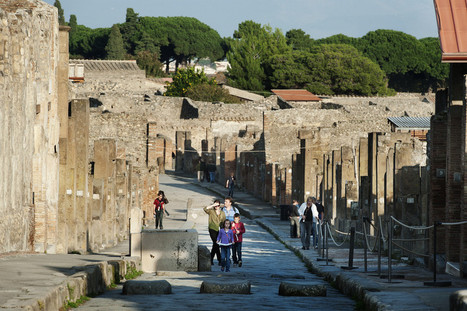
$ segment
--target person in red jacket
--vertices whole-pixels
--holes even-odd
[[[239,213],[235,213],[234,218],[234,222],[232,222],[231,228],[233,232],[234,238],[234,242],[235,242],[232,246],[232,255],[234,266],[242,267],[242,249],[243,233],[245,233],[245,229],[244,225],[241,221],[240,222],[241,218]]]
[[[165,204],[169,203],[163,191],[159,191],[158,193],[158,197],[155,199],[154,204],[154,209],[155,225],[155,229],[159,229],[157,228],[163,229],[163,222],[162,224],[163,218],[163,214],[165,210],[168,216],[168,212],[165,209]]]

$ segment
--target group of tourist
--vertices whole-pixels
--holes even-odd
[[[211,258],[211,265],[214,265],[214,257],[216,257],[219,265],[221,266],[221,271],[230,272],[230,263],[231,249],[232,251],[232,259],[234,267],[242,267],[242,251],[243,233],[245,233],[245,226],[241,221],[241,217],[237,208],[233,207],[233,199],[230,197],[226,197],[224,201],[224,206],[221,206],[220,200],[215,200],[214,203],[204,208],[205,213],[209,215],[208,226],[209,233],[212,241]]]
[[[203,160],[201,160],[197,163],[196,167],[197,173],[197,178],[199,182],[203,182],[205,180],[208,182],[214,183],[215,181],[216,165],[213,163],[207,163]]]
[[[245,233],[245,226],[241,221],[241,217],[237,208],[233,206],[233,198],[229,196],[225,198],[223,206],[221,206],[220,200],[216,199],[211,205],[204,207],[204,212],[209,215],[208,224],[209,235],[212,241],[211,258],[211,265],[214,265],[214,257],[216,257],[222,271],[230,272],[230,257],[232,251],[232,259],[234,267],[242,267],[242,251],[243,233]],[[290,234],[292,238],[301,238],[302,250],[307,250],[318,247],[318,229],[317,225],[324,219],[324,206],[314,197],[308,197],[306,201],[301,206],[297,200],[293,200],[292,205],[289,211],[290,227]],[[155,228],[163,229],[163,219],[164,211],[168,216],[169,214],[164,205],[169,203],[163,191],[159,191],[154,203]],[[236,181],[232,173],[226,185],[228,187]]]
[[[311,235],[313,236],[312,243],[313,248],[318,248],[318,229],[317,224],[324,219],[324,208],[322,204],[317,201],[315,197],[308,197],[306,202],[300,205],[297,200],[293,200],[292,205],[289,211],[290,227],[290,234],[292,238],[296,237],[301,239],[303,250],[310,250]]]

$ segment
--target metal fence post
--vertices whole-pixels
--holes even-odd
[[[392,279],[392,246],[393,222],[391,217],[389,221],[388,234],[389,239],[388,248],[388,282],[391,283]]]

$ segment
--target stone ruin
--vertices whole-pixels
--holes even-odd
[[[308,196],[315,196],[324,202],[327,216],[335,227],[345,231],[358,217],[366,216],[375,221],[381,216],[393,215],[413,225],[426,223],[427,189],[426,142],[408,133],[393,133],[387,117],[412,116],[431,116],[434,111],[433,98],[416,94],[404,94],[393,97],[328,97],[317,103],[284,102],[276,96],[241,104],[198,102],[185,98],[172,98],[160,95],[165,86],[143,76],[133,62],[76,60],[70,62],[68,58],[68,27],[58,27],[56,9],[38,0],[8,1],[0,3],[0,18],[5,26],[1,31],[6,40],[1,43],[2,98],[7,107],[0,115],[4,135],[0,136],[2,147],[0,209],[7,218],[0,225],[0,252],[33,250],[43,252],[57,253],[94,251],[128,237],[130,210],[140,210],[146,223],[151,217],[152,199],[158,189],[158,174],[170,169],[194,175],[200,158],[216,166],[216,182],[223,184],[231,171],[236,174],[239,187],[276,206],[289,205],[293,197],[303,202]],[[69,68],[75,68],[69,80]]]

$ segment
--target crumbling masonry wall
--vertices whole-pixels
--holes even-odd
[[[57,99],[57,81],[56,74],[59,56],[58,36],[59,32],[56,8],[37,0],[6,0],[0,2],[0,92],[0,100],[2,104],[0,111],[0,170],[0,212],[3,216],[0,226],[0,252],[42,250],[46,250],[47,240],[56,235],[56,224],[58,193],[58,135],[59,129]]]

